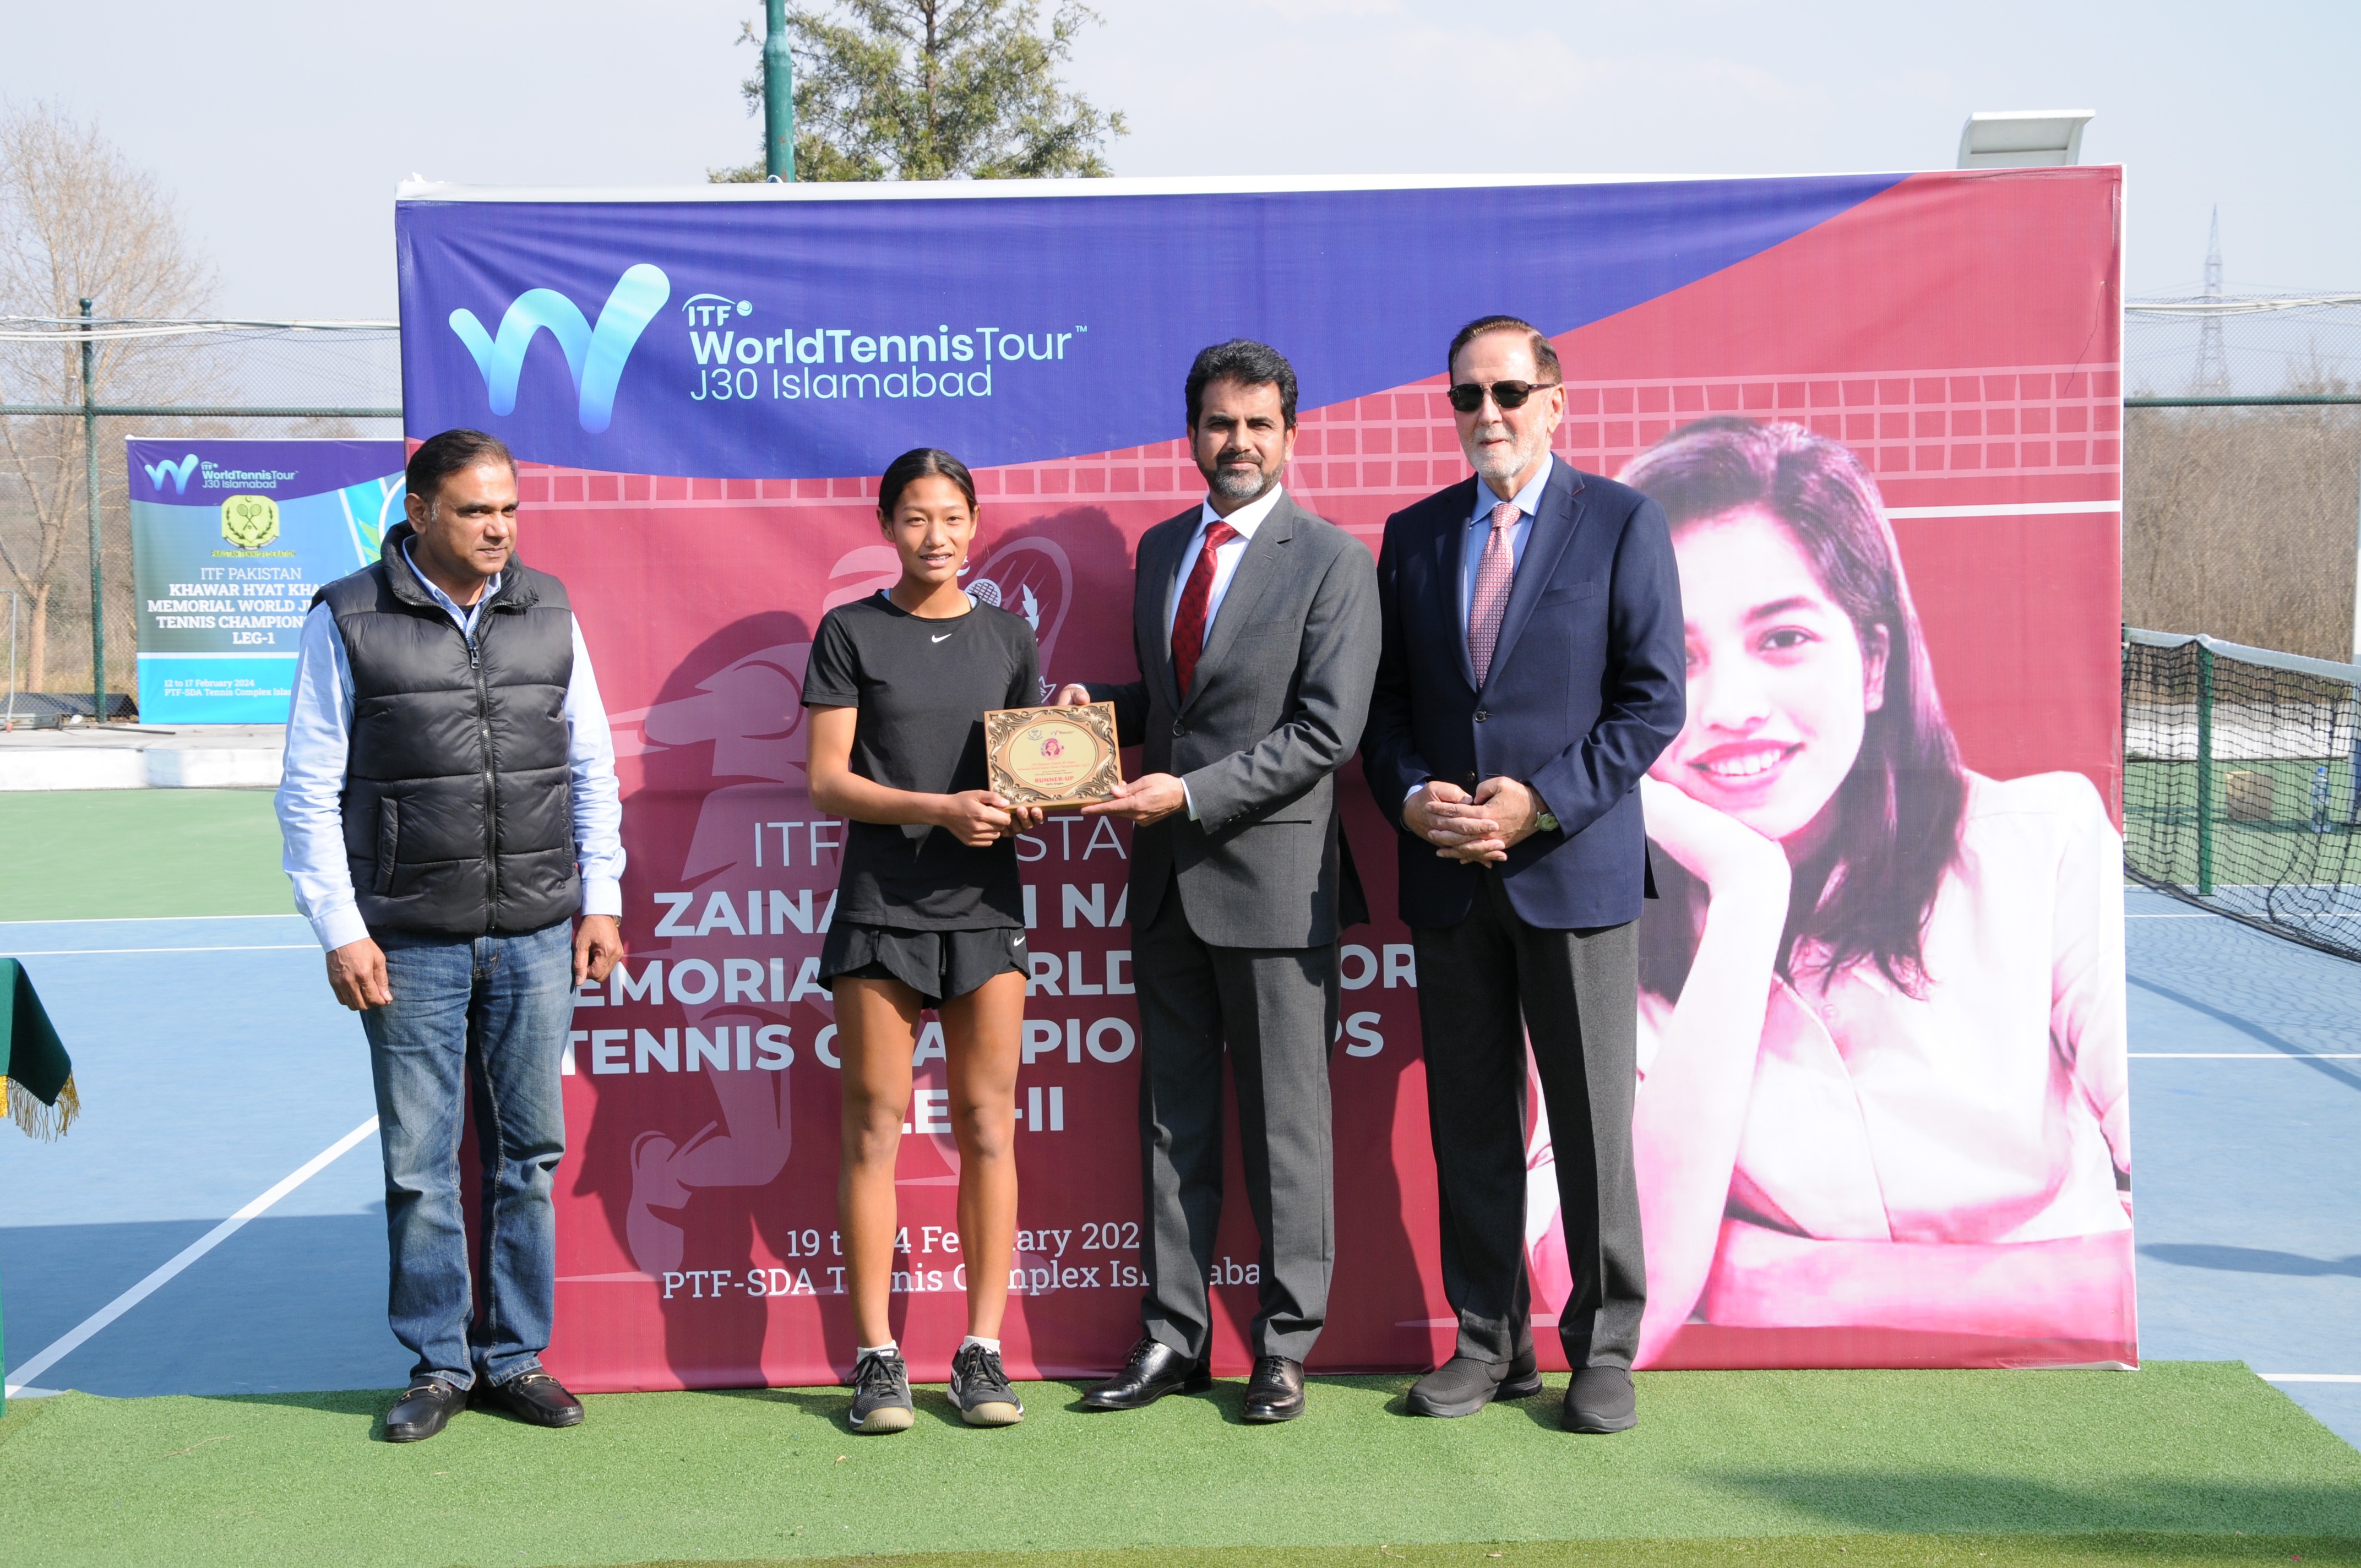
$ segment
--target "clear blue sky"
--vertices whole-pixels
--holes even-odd
[[[1134,175],[1497,171],[1766,173],[1949,167],[1962,120],[1971,109],[2092,107],[2083,160],[2129,166],[2131,293],[2195,291],[2212,205],[2219,203],[2232,289],[2361,290],[2361,117],[2351,112],[2361,12],[2356,4],[2057,4],[2053,1],[1659,0],[1645,5],[1562,0],[1101,0],[1105,24],[1084,37],[1069,79],[1135,127],[1110,153],[1116,173]],[[122,0],[99,9],[24,5],[10,18],[0,60],[0,100],[48,100],[98,122],[177,199],[198,247],[219,266],[225,312],[271,316],[383,316],[394,307],[390,207],[394,182],[412,171],[464,182],[583,185],[689,181],[757,150],[735,88],[756,57],[731,41],[752,0],[412,0],[400,6],[333,6],[296,0]]]

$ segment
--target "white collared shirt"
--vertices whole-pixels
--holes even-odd
[[[1255,533],[1285,493],[1283,486],[1274,486],[1268,493],[1224,518],[1212,508],[1210,497],[1202,504],[1200,521],[1191,539],[1169,590],[1165,614],[1168,648],[1182,592],[1202,552],[1207,532],[1214,521],[1226,522],[1238,536],[1224,543],[1214,554],[1214,572],[1204,621],[1209,638],[1228,587]],[[1199,819],[1193,795],[1182,782],[1188,818]]]
[[[1207,531],[1214,521],[1224,521],[1239,535],[1215,551],[1213,577],[1206,614],[1208,640],[1228,587],[1254,534],[1285,494],[1283,486],[1275,486],[1268,493],[1224,518],[1212,508],[1210,498],[1202,505],[1200,521],[1180,558],[1180,565],[1169,588],[1165,614],[1168,646],[1180,598],[1198,560]]]

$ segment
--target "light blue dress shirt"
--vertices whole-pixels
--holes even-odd
[[[1486,480],[1477,479],[1475,504],[1466,524],[1461,554],[1458,615],[1461,645],[1466,647],[1478,564],[1492,530],[1491,512],[1499,499]],[[1511,498],[1521,515],[1509,528],[1513,566],[1521,566],[1534,516],[1554,467],[1554,455],[1547,455],[1533,478]],[[1405,801],[1418,793],[1428,781],[1422,780],[1404,795]]]
[[[1466,639],[1478,565],[1491,532],[1491,510],[1499,499],[1486,481],[1477,481],[1476,501],[1461,552],[1459,610],[1459,627],[1463,646]],[[1513,564],[1520,566],[1537,510],[1554,466],[1554,456],[1547,454],[1534,477],[1510,499],[1521,514],[1509,528]]]
[[[346,777],[355,696],[348,655],[333,614],[325,605],[313,605],[304,620],[288,725],[283,775],[275,801],[284,845],[282,865],[291,881],[298,911],[309,921],[324,949],[332,950],[368,936],[351,883],[343,832],[341,801]],[[562,711],[567,726],[572,811],[582,887],[582,914],[620,916],[625,853],[620,839],[620,811],[611,733],[577,619],[572,626],[572,673]],[[472,644],[481,609],[500,588],[500,576],[491,577],[475,605],[463,609],[421,572],[416,576]]]

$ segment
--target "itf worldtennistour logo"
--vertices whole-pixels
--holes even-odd
[[[925,322],[834,326],[802,319],[796,325],[773,320],[752,301],[698,291],[679,305],[694,365],[689,399],[698,403],[887,401],[993,398],[996,380],[1035,366],[1053,370],[1089,342],[1087,323],[1047,328]]]
[[[170,479],[174,494],[185,495],[188,481],[199,464],[199,455],[192,451],[177,463],[168,460],[142,464],[153,488],[160,495],[164,488],[166,478]]]
[[[573,301],[554,290],[536,288],[519,295],[501,316],[497,334],[488,333],[473,311],[456,309],[448,318],[451,328],[467,348],[484,379],[490,412],[500,417],[514,412],[524,356],[535,334],[545,330],[555,339],[565,356],[577,396],[577,417],[583,432],[601,434],[611,423],[614,400],[624,366],[645,328],[670,298],[670,280],[661,269],[642,262],[625,269],[608,296],[594,327]]]

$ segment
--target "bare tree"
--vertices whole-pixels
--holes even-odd
[[[214,283],[212,269],[192,254],[170,200],[98,130],[50,104],[0,112],[0,317],[19,318],[0,347],[0,403],[57,405],[81,400],[81,346],[70,329],[49,340],[38,323],[73,317],[82,298],[93,299],[98,314],[114,318],[159,318],[200,313],[209,305]],[[77,418],[0,416],[0,566],[29,607],[28,685],[38,690],[48,682],[53,612],[78,572],[87,573],[85,430]],[[104,342],[95,355],[94,379],[99,401],[154,400],[197,391],[176,368],[177,356],[136,339]],[[128,604],[128,531],[118,527],[104,559],[118,604]],[[121,464],[101,463],[101,501],[123,506]]]
[[[2356,521],[2361,518],[2361,411],[2340,406],[2131,410],[2125,450],[2124,613],[2127,623],[2156,630],[2209,633],[2225,640],[2342,662],[2354,656]],[[2315,360],[2290,367],[2286,389],[2292,393],[2343,393],[2353,388]]]

